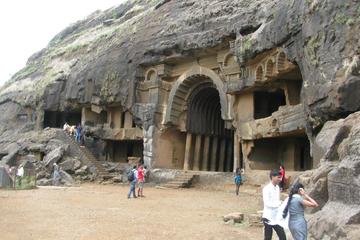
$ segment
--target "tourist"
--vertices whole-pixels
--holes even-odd
[[[65,124],[63,126],[63,130],[66,132],[68,132],[70,127],[71,126],[67,124],[69,123],[65,122]]]
[[[241,172],[240,168],[237,168],[236,170],[234,179],[236,187],[236,195],[239,195],[239,189],[242,181]]]
[[[291,233],[294,240],[307,240],[307,223],[304,216],[304,207],[318,207],[317,202],[306,194],[304,190],[304,186],[300,183],[296,183],[291,189],[288,199],[287,204],[283,212],[283,216],[285,219],[289,213],[289,228]]]
[[[279,184],[280,190],[281,192],[284,191],[285,187],[285,169],[283,165],[280,165],[279,170],[281,177],[281,182]]]
[[[81,124],[77,124],[79,125],[76,127],[76,134],[75,138],[76,136],[76,140],[78,143],[82,143],[81,142],[82,129]]]
[[[138,188],[138,197],[144,197],[143,192],[144,177],[144,173],[143,166],[140,164],[137,170],[137,174]]]
[[[129,171],[128,176],[128,180],[130,183],[130,190],[128,194],[128,198],[132,197],[131,196],[131,192],[133,194],[133,198],[136,198],[135,187],[136,187],[137,179],[137,173],[136,166],[133,166],[133,169]]]
[[[53,184],[54,186],[58,186],[60,183],[61,175],[60,177],[59,167],[55,162],[53,165]]]
[[[286,236],[283,227],[279,225],[278,218],[278,214],[279,208],[281,204],[280,197],[280,190],[278,185],[282,179],[278,170],[271,170],[270,175],[271,182],[264,187],[262,192],[263,196],[264,208],[263,213],[262,220],[264,224],[264,240],[272,240],[273,228],[278,236],[280,240],[286,240]]]
[[[22,180],[24,175],[24,169],[22,165],[21,164],[17,170],[16,175],[18,179],[18,184],[20,188],[22,184]]]

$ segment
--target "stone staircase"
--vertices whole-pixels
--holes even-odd
[[[81,160],[89,166],[93,166],[95,167],[98,174],[98,178],[104,180],[105,180],[109,179],[113,177],[102,165],[94,156],[85,146],[81,146],[75,141],[73,137],[69,136],[68,134],[61,130],[61,136],[60,138],[65,141],[69,143],[70,147],[70,151],[80,156]]]
[[[169,182],[168,182],[161,186],[168,188],[188,188],[190,187],[198,180],[199,176],[198,174],[189,172],[184,172],[182,173],[177,175],[174,179]]]

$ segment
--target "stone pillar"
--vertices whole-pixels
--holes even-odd
[[[219,167],[218,171],[222,172],[223,170],[224,172],[224,165],[226,150],[226,138],[222,138],[221,140],[220,151],[220,156]]]
[[[254,147],[254,142],[252,141],[242,141],[242,145],[241,143],[242,148],[242,152],[244,164],[244,169],[246,170],[250,170],[250,161],[249,156],[251,152],[253,147]]]
[[[210,169],[212,171],[216,171],[217,152],[218,138],[219,137],[215,136],[213,137],[211,153],[210,160],[211,158]]]
[[[192,134],[188,132],[186,138],[185,154],[184,159],[184,170],[190,170],[191,153],[192,139]]]
[[[153,162],[153,142],[154,126],[149,126],[147,130],[146,131],[144,127],[143,134],[144,134],[143,147],[144,147],[143,154],[143,158],[145,166],[147,166],[150,168],[152,168]]]
[[[232,143],[231,138],[229,138],[227,139],[226,150],[226,164],[225,171],[227,172],[231,172],[231,163],[233,162],[232,155],[233,144]]]
[[[291,139],[292,140],[288,140],[286,144],[284,144],[286,148],[285,147],[285,151],[283,157],[284,163],[285,169],[292,171],[294,171],[298,169],[299,166],[300,168],[300,157],[296,157],[300,155],[300,153],[296,154],[296,149],[298,144],[293,140]]]
[[[195,146],[194,155],[193,170],[197,171],[200,170],[200,166],[201,150],[201,143],[202,137],[199,133],[199,135],[196,135]]]
[[[235,172],[237,168],[241,167],[240,166],[240,151],[238,139],[237,134],[236,132],[234,135],[234,150],[233,167],[233,172]]]
[[[86,110],[83,106],[82,108],[81,113],[81,125],[84,126],[85,126],[86,118]]]
[[[204,142],[203,155],[203,159],[202,163],[201,170],[208,171],[209,169],[209,164],[210,158],[209,160],[210,143],[210,136],[205,136]]]

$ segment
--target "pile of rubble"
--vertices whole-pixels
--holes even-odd
[[[8,169],[12,167],[18,167],[21,162],[28,161],[32,163],[35,166],[36,180],[37,185],[52,185],[52,179],[54,164],[55,163],[59,166],[61,179],[60,183],[67,186],[71,186],[77,182],[88,181],[92,181],[96,179],[96,170],[93,166],[89,166],[84,162],[70,150],[70,146],[65,141],[58,139],[60,130],[56,129],[47,129],[41,132],[33,131],[22,134],[22,137],[14,143],[11,138],[11,137],[3,139],[0,145],[2,152],[0,152],[1,157],[0,165],[4,166]]]

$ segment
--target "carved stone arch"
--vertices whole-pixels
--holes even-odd
[[[209,82],[213,83],[215,87],[219,94],[221,109],[221,116],[223,120],[232,120],[231,115],[228,108],[229,108],[228,99],[226,94],[224,91],[224,85],[221,79],[215,72],[210,69],[204,67],[198,66],[194,66],[180,76],[171,89],[164,119],[163,124],[169,124],[176,125],[179,117],[187,103],[189,95],[194,86],[202,82]]]
[[[147,70],[145,74],[145,81],[152,81],[157,79],[158,77],[158,73],[156,69],[155,68],[151,68]]]
[[[280,51],[277,55],[276,59],[276,63],[277,71],[280,72],[285,70],[286,66],[286,54],[282,51]]]
[[[264,69],[262,65],[261,64],[257,66],[255,76],[256,81],[262,81],[264,77],[264,72],[263,68]]]
[[[273,59],[272,60],[271,58],[267,60],[266,65],[265,75],[266,77],[270,77],[274,74],[275,66]]]
[[[233,53],[230,52],[228,53],[224,56],[223,65],[224,67],[231,66],[236,64],[236,62],[234,58],[235,57]]]

